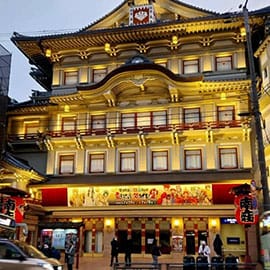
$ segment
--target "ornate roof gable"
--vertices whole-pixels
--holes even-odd
[[[82,29],[81,32],[85,32],[93,30],[101,29],[116,28],[114,27],[128,26],[151,23],[160,22],[164,22],[176,20],[183,20],[192,19],[200,17],[205,17],[218,14],[217,13],[209,11],[186,4],[180,1],[174,0],[125,0],[125,1],[109,13],[99,20],[88,26]]]

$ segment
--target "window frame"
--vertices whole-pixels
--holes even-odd
[[[127,152],[120,152],[119,155],[119,172],[123,173],[136,172],[136,152],[134,151],[131,151]],[[133,165],[132,163],[133,168],[128,169],[124,169],[124,165],[123,162],[128,159],[134,160],[133,161]]]
[[[168,171],[169,169],[169,151],[167,150],[152,150],[151,152],[151,156],[152,160],[151,165],[152,166],[151,169],[153,172]],[[162,162],[158,162],[158,164],[156,164],[155,160],[157,160],[159,158],[164,158],[164,156],[166,160],[163,168],[159,168],[155,167],[159,164],[162,164]],[[162,154],[164,155],[159,155]],[[156,155],[158,156],[155,156]]]
[[[61,175],[73,175],[75,172],[75,154],[63,154],[59,155],[59,165],[58,169],[59,167],[58,174]],[[63,172],[62,170],[63,164],[61,163],[65,161],[73,162],[72,163],[70,172]]]
[[[91,121],[90,125],[92,130],[105,130],[106,128],[106,115],[104,114],[100,115],[91,115]],[[103,126],[101,127],[94,127],[95,121],[100,121]],[[95,124],[99,124],[101,123],[97,123]]]
[[[167,126],[168,122],[167,111],[165,110],[161,110],[163,111],[144,112],[140,112],[122,113],[121,116],[121,128],[124,129],[136,129],[140,128],[142,129],[147,128],[151,128],[162,127]],[[131,124],[130,125],[122,124],[124,123],[123,119],[130,119]],[[138,123],[140,123],[140,118],[142,118],[141,122],[145,122],[149,124],[143,125],[142,126]],[[161,119],[163,123],[156,123],[156,121],[161,121]],[[142,119],[145,118],[145,120]],[[163,119],[160,118],[162,117]]]
[[[197,107],[193,108],[184,108],[183,111],[183,118],[184,124],[191,124],[200,123],[201,121],[201,112],[200,107]],[[190,118],[185,117],[188,115],[193,115],[198,116],[195,119],[195,121],[186,121]],[[187,111],[190,111],[190,113],[187,113]],[[196,112],[194,111],[197,110]]]
[[[199,59],[192,59],[188,60],[183,60],[182,62],[182,66],[183,74],[191,74],[198,73],[200,72],[200,68]],[[190,67],[195,67],[195,69],[192,68],[192,70],[197,70],[195,71],[190,71],[186,70]]]
[[[78,84],[79,78],[79,74],[78,70],[74,70],[70,71],[64,71],[64,85],[74,85]]]
[[[97,83],[103,80],[106,76],[108,72],[107,68],[93,68],[92,71],[92,81],[93,83]]]
[[[203,169],[202,158],[202,149],[184,149],[184,162],[185,162],[184,166],[185,170],[201,170]],[[195,158],[199,157],[199,166],[195,168],[189,168],[188,165],[188,157],[195,157]],[[194,152],[195,152],[198,151],[198,153],[190,154],[187,153]]]
[[[217,106],[217,121],[222,122],[231,121],[235,120],[235,107],[233,105],[230,105],[226,106]],[[226,117],[226,112],[229,113],[227,112],[231,113],[231,116],[228,120]],[[225,113],[224,117],[225,117],[223,120],[222,114]]]
[[[219,72],[225,71],[229,71],[233,69],[233,62],[232,55],[228,55],[224,56],[216,56],[215,59],[215,67],[216,71],[221,71]]]
[[[25,121],[24,124],[24,134],[27,135],[37,135],[40,128],[40,122],[38,121]],[[30,131],[35,131],[33,132],[28,132]]]
[[[89,153],[88,158],[89,162],[88,160],[88,173],[94,174],[99,173],[105,173],[105,153]],[[102,168],[102,170],[92,170],[92,161],[94,160],[102,160],[103,162],[101,166]],[[97,157],[99,156],[102,158],[94,158],[92,157]]]
[[[61,125],[61,129],[62,133],[68,134],[70,133],[72,134],[76,132],[77,128],[77,119],[74,115],[72,118],[72,116],[68,116],[66,117],[62,117],[61,122],[62,120]],[[69,129],[66,129],[65,126],[65,122],[69,123],[67,122],[74,123],[70,126],[74,128]]]
[[[238,148],[236,147],[219,147],[219,168],[224,170],[229,169],[238,169],[239,164],[238,155]],[[225,157],[225,155],[233,155],[232,158],[234,159],[235,165],[232,164],[231,166],[225,165],[222,157],[226,158]],[[229,151],[229,150],[233,152],[222,153],[222,151]]]

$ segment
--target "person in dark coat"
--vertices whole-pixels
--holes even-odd
[[[213,243],[214,250],[216,254],[216,255],[221,256],[222,256],[222,249],[223,243],[221,239],[219,234],[216,234],[216,236]]]
[[[60,260],[61,256],[60,251],[54,247],[52,247],[51,252],[51,257],[56,259],[59,260]]]
[[[153,261],[153,265],[157,266],[158,264],[158,257],[161,256],[161,252],[160,248],[157,244],[157,240],[155,238],[153,241],[151,252]]]
[[[43,246],[42,250],[41,250],[46,257],[50,258],[51,256],[51,249],[49,245],[45,243]]]
[[[128,237],[125,244],[125,262],[126,266],[130,266],[131,264],[131,259],[132,247],[133,245],[132,240],[130,236],[128,236]]]
[[[115,259],[115,263],[118,264],[118,259],[119,247],[119,243],[116,236],[115,236],[111,242],[111,261],[110,266],[114,266],[113,265]]]

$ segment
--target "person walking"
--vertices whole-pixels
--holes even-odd
[[[126,266],[131,266],[131,256],[133,245],[132,241],[131,236],[128,236],[128,237],[125,244],[125,262]]]
[[[67,247],[65,251],[65,260],[67,264],[67,268],[68,270],[72,270],[73,268],[75,252],[76,252],[76,247],[73,241],[70,241],[68,246]]]
[[[223,243],[221,239],[219,234],[216,234],[216,236],[213,243],[214,250],[217,256],[222,256],[222,249]]]
[[[117,238],[116,236],[112,239],[111,244],[111,261],[110,266],[114,266],[113,265],[115,259],[115,263],[118,264],[118,259],[119,247],[119,243]]]
[[[157,240],[155,238],[153,241],[151,252],[153,261],[153,265],[156,266],[158,265],[158,257],[161,256],[161,252],[160,248],[157,244]]]

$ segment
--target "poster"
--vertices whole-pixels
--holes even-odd
[[[210,184],[186,185],[176,185],[166,184],[164,185],[158,185],[154,186],[150,185],[140,186],[126,186],[114,187],[110,186],[94,187],[80,187],[68,188],[68,207],[85,207],[98,206],[121,205],[195,205],[212,205],[212,188]]]

